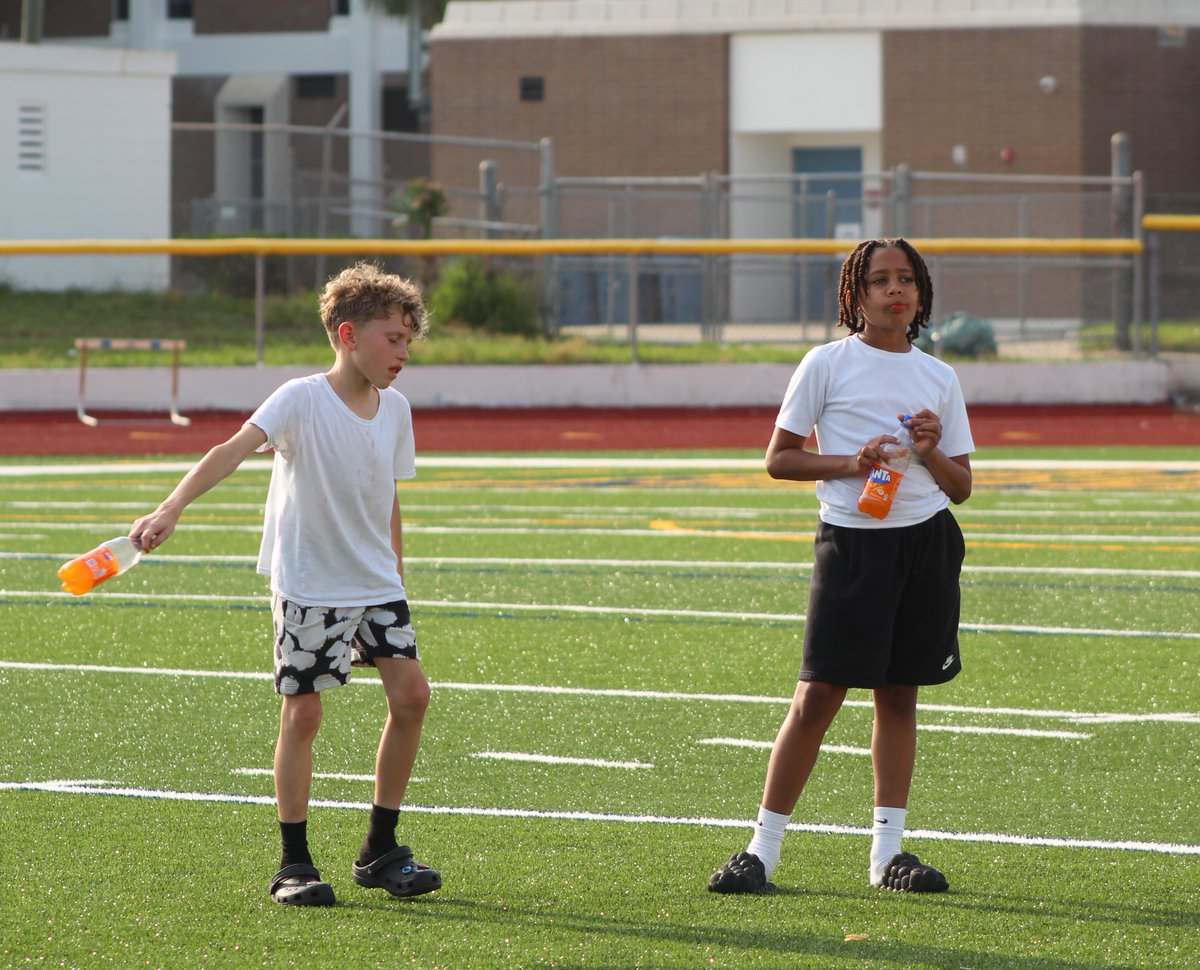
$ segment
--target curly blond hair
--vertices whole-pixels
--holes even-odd
[[[422,338],[429,332],[428,315],[419,286],[411,280],[387,272],[371,262],[361,261],[328,279],[320,297],[319,306],[320,315],[332,344],[337,347],[337,328],[344,321],[360,324],[390,316],[396,310],[402,311],[410,322],[414,338]]]

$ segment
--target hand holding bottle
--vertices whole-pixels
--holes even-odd
[[[872,463],[858,501],[858,508],[862,512],[882,521],[890,512],[895,494],[907,470],[915,445],[908,425],[913,419],[911,415],[901,415],[901,423],[891,435],[881,437],[874,447],[878,456]]]

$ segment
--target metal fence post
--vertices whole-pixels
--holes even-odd
[[[553,142],[551,138],[545,137],[539,141],[539,185],[538,189],[540,233],[542,239],[557,238],[558,234]],[[557,287],[558,257],[546,256],[541,259],[541,310],[544,334],[552,338],[557,336],[560,328],[557,312]]]
[[[485,224],[483,238],[495,238],[497,234],[493,224],[500,222],[497,173],[497,167],[495,162],[491,160],[484,160],[479,164],[480,220]]]
[[[256,362],[257,367],[263,367],[265,363],[265,258],[263,251],[255,252],[255,328]]]
[[[892,205],[893,209],[894,235],[903,237],[908,235],[910,231],[911,208],[912,198],[912,172],[909,166],[905,164],[895,166],[893,177]]]
[[[1146,248],[1145,252],[1147,283],[1147,311],[1149,332],[1150,358],[1156,358],[1158,350],[1158,342],[1160,313],[1158,257],[1159,235],[1152,231],[1146,234]]]
[[[1115,238],[1132,236],[1134,231],[1130,228],[1131,206],[1129,182],[1131,175],[1131,149],[1128,133],[1118,132],[1111,136],[1111,176],[1113,180],[1111,192],[1111,235]],[[1129,260],[1122,259],[1113,279],[1112,308],[1116,346],[1118,350],[1127,351],[1133,349],[1136,357],[1139,349],[1133,347],[1131,340],[1131,321],[1133,313],[1133,281]]]
[[[630,357],[632,363],[638,363],[639,359],[638,344],[639,292],[638,279],[639,270],[637,253],[631,251],[627,258],[628,294],[628,334],[630,346]]]

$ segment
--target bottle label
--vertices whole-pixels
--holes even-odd
[[[117,574],[119,570],[119,562],[112,552],[106,547],[101,547],[84,556],[84,563],[91,574],[94,586]]]
[[[858,505],[859,510],[878,519],[883,519],[888,515],[895,492],[903,477],[902,473],[881,464],[873,464],[861,492]]]
[[[868,484],[873,487],[881,488],[890,494],[892,481],[892,473],[890,469],[885,466],[875,464],[872,467],[868,477]]]

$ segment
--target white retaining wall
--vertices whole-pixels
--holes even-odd
[[[418,408],[465,407],[722,407],[779,405],[794,368],[791,364],[713,365],[423,366],[417,362],[401,374],[395,385]],[[1157,404],[1200,393],[1200,360],[1082,363],[965,363],[955,364],[968,404]],[[186,366],[180,371],[180,411],[252,410],[285,380],[322,370],[318,367],[207,368]],[[170,397],[170,367],[147,368],[88,368],[86,405],[89,409],[164,409]],[[78,371],[61,369],[0,370],[0,410],[74,410],[78,399]]]

